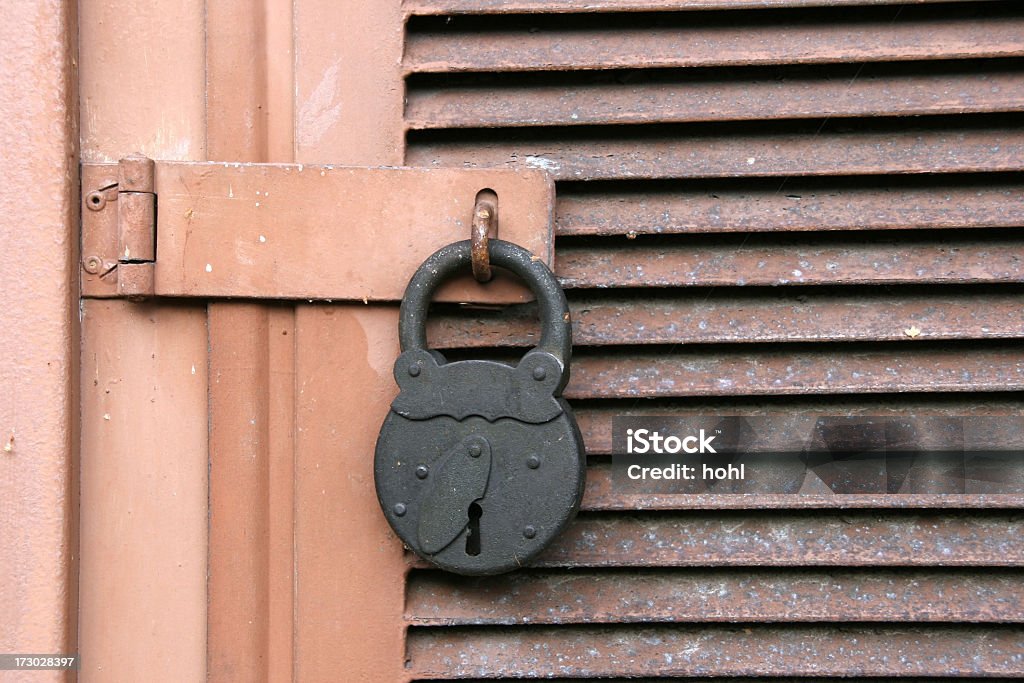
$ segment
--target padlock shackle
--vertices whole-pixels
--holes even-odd
[[[538,301],[541,336],[536,348],[552,355],[566,368],[571,358],[571,328],[566,297],[554,275],[541,259],[535,260],[531,252],[510,242],[492,239],[488,246],[491,264],[508,270],[519,276],[531,289]],[[429,303],[438,286],[444,281],[461,271],[470,269],[472,264],[471,240],[466,240],[447,245],[428,257],[411,278],[400,306],[399,335],[402,352],[414,349],[427,350],[426,320]]]

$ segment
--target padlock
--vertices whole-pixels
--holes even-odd
[[[499,574],[528,564],[564,530],[579,510],[585,483],[585,458],[582,438],[572,411],[561,395],[570,375],[571,329],[565,294],[546,265],[526,250],[506,241],[489,240],[490,263],[516,273],[535,292],[541,325],[540,342],[513,365],[487,360],[446,361],[440,352],[427,348],[426,319],[430,297],[443,280],[471,266],[471,246],[469,240],[445,246],[428,258],[411,278],[401,305],[399,328],[401,351],[393,369],[400,391],[382,425],[375,452],[375,479],[378,498],[388,522],[408,548],[440,569],[467,575]]]

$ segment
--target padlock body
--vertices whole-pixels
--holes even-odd
[[[562,398],[555,399],[561,408],[558,416],[541,423],[529,423],[507,416],[491,421],[475,414],[461,419],[442,414],[426,419],[409,419],[392,410],[384,420],[375,452],[375,477],[378,497],[389,524],[409,548],[439,568],[467,575],[482,575],[506,572],[528,564],[569,524],[579,509],[585,482],[585,458],[581,436],[573,414]],[[468,506],[477,503],[475,522]],[[489,386],[481,384],[476,391],[487,391]]]

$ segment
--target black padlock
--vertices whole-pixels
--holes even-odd
[[[585,485],[585,454],[577,422],[561,394],[568,380],[572,332],[565,295],[550,270],[526,250],[506,241],[489,241],[490,263],[514,272],[528,284],[537,298],[542,329],[539,343],[514,366],[487,360],[446,361],[441,353],[427,348],[425,321],[432,294],[443,280],[471,266],[470,241],[449,244],[429,257],[411,278],[401,306],[399,334],[402,352],[393,368],[400,392],[382,426],[375,452],[375,478],[378,497],[386,518],[403,542],[422,558],[443,569],[465,575],[485,575],[506,572],[528,564],[569,524],[579,509]]]

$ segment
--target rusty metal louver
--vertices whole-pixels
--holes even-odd
[[[406,0],[407,163],[425,166],[543,168],[557,178],[557,274],[568,291],[579,351],[567,394],[578,411],[590,460],[587,495],[576,528],[533,569],[509,578],[463,583],[417,568],[407,584],[408,668],[417,679],[762,676],[1021,676],[1024,548],[1019,496],[988,496],[626,496],[614,490],[610,475],[612,414],[848,413],[1019,414],[1024,375],[1023,243],[1018,233],[1024,204],[1024,13],[1016,3],[841,0],[554,1]],[[469,347],[499,356],[531,343],[532,309],[526,305],[511,316],[447,308],[434,320],[431,342],[455,356]]]

